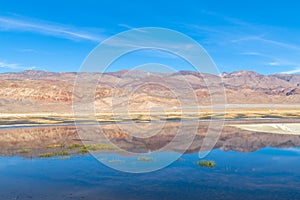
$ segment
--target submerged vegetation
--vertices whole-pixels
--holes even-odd
[[[86,146],[84,146],[80,149],[79,153],[81,154],[85,154],[89,152],[89,151]]]
[[[18,153],[25,154],[25,153],[29,153],[30,151],[27,149],[22,149],[18,151]]]
[[[34,157],[34,153],[36,157],[42,158],[61,157],[65,157],[71,155],[82,155],[87,154],[90,152],[95,152],[99,151],[100,152],[111,151],[118,152],[123,151],[111,144],[100,143],[96,144],[90,144],[74,143],[72,144],[65,145],[61,144],[52,144],[47,146],[39,153],[41,154],[36,155],[32,148],[27,148],[27,147],[19,150],[18,153],[20,154],[24,154],[23,156],[27,157],[26,153],[30,153],[30,155]],[[202,167],[210,168],[214,168],[215,166],[216,165],[214,161],[210,160],[201,160],[199,161],[193,164],[195,164]],[[156,160],[152,157],[142,156],[136,158],[137,161],[142,162],[153,162]],[[110,160],[109,163],[121,163],[125,161],[115,160]],[[181,162],[186,161],[181,157],[176,160],[177,162]],[[138,147],[144,147],[142,145]],[[48,150],[45,153],[44,150]]]
[[[49,145],[48,144],[47,149],[54,149],[61,148],[61,151],[57,152],[53,152],[41,154],[38,156],[41,158],[46,158],[58,156],[66,156],[72,154],[77,154],[75,153],[82,154],[86,154],[90,151],[99,151],[112,150],[116,150],[116,147],[112,146],[114,145],[106,144],[88,144],[90,145],[77,144],[75,143],[65,147],[65,145],[59,144]],[[19,153],[27,153],[30,151],[24,150],[20,150]]]
[[[53,153],[47,153],[43,154],[40,154],[39,157],[42,158],[46,158],[53,157],[56,155]]]
[[[118,164],[123,163],[126,161],[122,160],[117,160],[113,159],[108,161],[110,163],[120,163]]]
[[[112,145],[108,144],[89,144],[91,145],[87,145],[83,146],[85,147],[89,150],[93,151],[104,150],[113,150],[117,149]]]
[[[141,157],[136,160],[140,161],[145,162],[150,162],[154,161],[154,159],[149,157]]]
[[[39,157],[42,158],[46,158],[58,156],[65,156],[69,155],[69,153],[65,151],[61,151],[59,152],[50,153],[40,154]]]
[[[58,156],[65,156],[69,155],[69,153],[65,151],[60,151],[62,152],[56,152],[55,155]]]
[[[68,149],[74,149],[83,147],[85,145],[79,144],[70,144],[72,145],[68,146]]]
[[[68,158],[70,154],[77,155],[82,155],[87,154],[91,151],[100,151],[113,150],[120,151],[116,147],[110,144],[89,144],[85,145],[80,143],[73,143],[75,144],[64,145],[56,144],[49,146],[43,150],[49,149],[46,151],[48,152],[44,152],[38,155],[37,156],[37,157],[42,158],[46,158],[59,157]],[[216,164],[213,160],[201,160],[199,161],[194,163],[195,165],[206,168],[215,168]],[[141,157],[137,157],[136,160],[140,162],[148,162],[150,163],[155,161],[156,160],[152,157],[142,156]],[[20,154],[24,154],[25,157],[27,153],[31,153],[30,155],[36,151],[32,151],[32,148],[23,148],[25,149],[21,149],[17,152]],[[125,161],[123,160],[117,160],[113,159],[108,161],[110,163],[125,163]],[[176,160],[178,162],[182,162],[186,161],[181,157]],[[52,152],[50,151],[52,148]]]
[[[105,144],[92,144],[88,145],[80,145],[82,146],[76,145],[72,145],[74,146],[70,145],[74,148],[82,148],[79,151],[80,154],[85,154],[89,152],[90,151],[97,151],[112,150],[116,150],[116,149],[113,145]]]
[[[202,166],[200,167],[214,168],[216,164],[215,163],[214,161],[210,160],[202,160],[198,162],[197,161],[197,165]]]
[[[65,146],[62,144],[55,144],[51,145],[48,145],[47,148],[50,149],[58,148],[62,148]]]

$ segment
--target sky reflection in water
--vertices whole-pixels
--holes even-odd
[[[181,159],[164,169],[154,172],[142,174],[129,174],[110,169],[99,162],[93,157],[89,155],[81,156],[73,156],[67,159],[51,158],[43,159],[37,158],[31,159],[16,157],[0,157],[0,193],[1,199],[194,199],[207,198],[236,199],[264,199],[268,198],[287,199],[300,199],[300,148],[283,149],[265,148],[255,152],[241,153],[232,151],[226,152],[219,149],[212,151],[206,159],[216,161],[216,167],[212,169],[200,167],[194,163],[198,161],[197,153],[183,155]],[[119,165],[127,162],[114,162]],[[114,159],[114,154],[107,159]]]

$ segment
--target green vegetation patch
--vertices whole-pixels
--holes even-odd
[[[215,163],[214,161],[210,160],[202,160],[198,162],[197,161],[197,165],[202,166],[200,167],[214,168],[216,164]]]
[[[48,158],[58,156],[65,156],[69,155],[69,153],[65,151],[59,151],[61,152],[56,152],[50,153],[40,154],[39,157],[42,158]]]
[[[62,144],[51,144],[53,145],[48,145],[47,148],[50,149],[58,148],[62,148],[65,146]]]
[[[57,156],[65,156],[69,155],[69,153],[65,151],[60,151],[62,152],[58,152],[54,153],[56,157]]]
[[[85,148],[92,151],[107,150],[113,150],[117,149],[112,145],[108,144],[92,144],[84,146],[87,147]]]
[[[117,149],[112,145],[108,144],[91,144],[89,145],[80,145],[82,146],[76,145],[72,145],[69,147],[74,148],[82,148],[79,151],[80,154],[85,154],[89,152],[90,151],[98,151],[109,150],[113,150]]]
[[[68,149],[72,149],[81,148],[85,145],[79,144],[70,144],[72,145],[68,146]]]
[[[27,149],[21,149],[23,150],[19,150],[18,153],[25,154],[25,153],[29,153],[30,151]]]
[[[89,151],[85,146],[81,148],[79,152],[81,154],[85,154],[89,152]]]
[[[48,153],[44,154],[40,154],[39,157],[42,158],[46,158],[53,157],[56,155],[53,153]]]

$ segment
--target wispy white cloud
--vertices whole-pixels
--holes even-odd
[[[101,41],[105,37],[98,35],[100,34],[93,34],[87,31],[83,31],[82,29],[55,23],[47,21],[43,21],[30,19],[25,19],[24,17],[20,18],[15,18],[0,16],[0,31],[15,31],[32,32],[47,35],[63,38],[75,40],[81,39],[82,40],[87,40],[97,42]]]
[[[262,35],[249,35],[251,36],[247,35],[249,36],[239,37],[241,38],[231,40],[230,42],[235,43],[244,42],[255,40],[259,40],[264,36]]]
[[[184,25],[188,28],[191,28],[195,30],[205,31],[222,35],[224,41],[227,41],[233,43],[247,42],[258,41],[266,44],[270,44],[275,45],[279,47],[283,47],[291,50],[295,50],[300,51],[300,46],[295,44],[290,44],[292,43],[277,40],[269,39],[268,36],[270,32],[276,32],[284,30],[283,28],[250,23],[239,19],[227,16],[221,14],[205,10],[200,11],[204,14],[216,17],[221,20],[232,25],[227,27],[222,26],[211,28],[213,27],[208,27],[188,24]],[[232,32],[232,26],[239,31]],[[227,43],[222,43],[225,44]]]
[[[118,24],[118,26],[131,30],[132,29],[134,29],[139,32],[144,32],[142,33],[146,32],[144,31],[139,28],[134,27],[127,24]]]
[[[195,30],[198,31],[206,32],[210,33],[223,34],[227,34],[226,32],[222,31],[219,29],[206,26],[201,26],[197,24],[179,24],[187,28],[192,29],[195,31]]]
[[[127,24],[118,24],[118,26],[129,29],[134,29],[136,27],[133,27]]]
[[[295,50],[299,50],[298,51],[300,50],[300,46],[299,46],[292,44],[287,43],[273,40],[263,38],[259,38],[261,39],[257,39],[263,42],[272,44],[283,47]]]
[[[173,59],[180,58],[177,56],[172,54],[172,53],[159,50],[149,49],[147,50],[141,51],[137,51],[138,55],[154,57],[154,58],[157,57],[162,58]]]
[[[159,33],[163,37],[151,37],[151,30],[149,30],[150,35],[144,34],[140,34],[139,32],[147,33],[145,32],[148,30],[142,29],[135,29],[135,31],[129,34],[111,38],[104,43],[108,46],[109,46],[113,47],[117,49],[122,48],[127,48],[131,50],[134,49],[158,49],[170,51],[176,51],[174,52],[180,51],[189,50],[194,48],[198,46],[198,45],[187,40],[180,40],[172,38],[172,39],[164,37],[163,32]]]
[[[36,69],[39,67],[33,66],[25,66],[18,63],[11,63],[3,61],[0,61],[0,69],[3,68],[13,70],[29,70]]]
[[[256,56],[260,56],[267,57],[265,55],[258,52],[252,51],[248,52],[243,52],[239,54],[244,55]]]
[[[213,53],[220,60],[216,61],[218,66],[240,66],[236,68],[245,68],[248,64],[248,68],[255,70],[258,70],[265,67],[264,71],[270,70],[270,73],[299,73],[300,65],[300,61],[299,57],[300,51],[300,44],[298,39],[296,39],[299,34],[299,30],[290,30],[283,27],[261,24],[254,24],[238,19],[222,15],[218,13],[202,10],[202,14],[208,15],[214,18],[217,23],[210,25],[188,24],[178,24],[190,31],[190,35],[196,37],[198,41],[204,44],[207,49]],[[230,61],[223,60],[223,55],[227,55],[236,56],[237,59],[233,59]]]
[[[272,61],[267,62],[266,64],[270,66],[286,67],[291,68],[295,68],[291,70],[288,70],[280,72],[278,73],[291,74],[300,72],[300,62],[297,62],[293,60],[282,59],[282,58],[273,55],[269,55],[258,52],[242,52],[241,54],[243,55],[256,56],[265,58]]]
[[[234,43],[235,43],[251,41],[259,41],[265,43],[271,44],[282,47],[287,48],[293,50],[300,50],[300,46],[299,46],[292,44],[284,42],[268,39],[264,38],[264,36],[262,35],[255,36],[257,35],[253,36],[248,36],[233,40],[230,41]]]
[[[21,49],[15,49],[20,52],[31,53],[38,53],[38,51],[34,49],[28,48],[25,48]]]
[[[243,26],[247,25],[247,26],[251,24],[243,21],[243,20],[227,16],[223,15],[222,14],[211,11],[205,10],[201,10],[201,14],[202,12],[203,14],[213,16],[218,18],[222,20],[231,23],[229,24],[238,25],[243,25]]]
[[[292,74],[299,73],[300,71],[300,67],[292,70],[280,72],[280,74]]]
[[[4,68],[15,69],[19,69],[20,67],[20,65],[15,63],[11,63],[1,62],[0,60],[0,68]]]
[[[273,62],[269,62],[268,65],[272,66],[276,66],[280,65],[280,63],[275,61]]]

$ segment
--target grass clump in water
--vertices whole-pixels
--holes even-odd
[[[65,151],[61,151],[61,152],[48,153],[42,154],[39,155],[40,158],[48,158],[58,156],[65,156],[69,155],[69,153]]]
[[[69,155],[69,153],[65,151],[60,151],[62,152],[57,152],[53,154],[56,156],[65,156]]]
[[[202,160],[196,163],[198,164],[198,165],[202,167],[213,168],[214,168],[216,164],[215,163],[214,161],[210,160]]]
[[[108,161],[110,163],[124,163],[124,160],[117,160],[113,159]]]
[[[48,145],[47,148],[49,149],[60,148],[64,147],[64,145],[60,144],[55,144],[51,145]]]
[[[81,148],[79,152],[81,154],[85,154],[89,152],[90,151],[94,151],[109,150],[113,150],[117,149],[112,145],[108,144],[91,144],[89,145],[82,145],[80,146]]]
[[[27,149],[21,149],[23,150],[19,150],[18,152],[23,154],[28,153],[29,153],[29,150]]]
[[[145,162],[150,162],[154,161],[154,159],[149,157],[141,157],[136,160],[140,161]]]
[[[53,157],[56,155],[53,153],[47,153],[43,154],[40,154],[39,157],[42,158],[46,158]]]
[[[72,145],[68,146],[68,149],[74,149],[83,147],[83,145],[81,144],[70,144]]]
[[[113,145],[107,144],[92,144],[84,146],[89,150],[93,151],[104,150],[112,150],[116,149]]]
[[[87,154],[89,152],[86,146],[85,146],[81,148],[79,152],[81,154]]]

